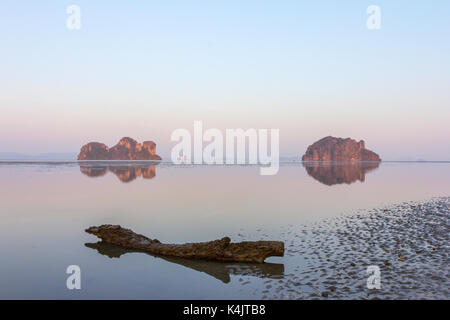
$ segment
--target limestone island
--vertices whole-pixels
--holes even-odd
[[[103,143],[95,142],[90,142],[82,147],[77,158],[79,160],[161,160],[160,156],[156,154],[156,144],[152,141],[144,141],[142,144],[133,139],[128,137],[124,137],[114,146],[110,148]]]
[[[328,136],[314,143],[307,148],[306,153],[302,156],[302,161],[376,161],[380,163],[381,159],[378,154],[365,148],[365,142],[362,140],[358,142],[356,140],[349,138],[345,139]]]

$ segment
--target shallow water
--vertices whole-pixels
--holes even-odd
[[[357,166],[346,164],[323,165],[294,163],[282,164],[276,176],[261,176],[257,166],[177,166],[144,162],[84,163],[0,162],[0,298],[62,298],[208,299],[261,298],[289,299],[322,297],[321,293],[327,291],[330,298],[413,298],[448,297],[448,272],[443,265],[448,257],[448,239],[442,233],[448,234],[448,213],[445,199],[423,204],[437,216],[415,214],[409,204],[450,195],[450,163],[383,163],[379,166],[369,163]],[[126,251],[99,243],[95,237],[84,232],[87,227],[105,223],[118,224],[163,242],[187,242],[204,241],[230,236],[233,241],[266,239],[286,241],[286,256],[266,259],[267,264],[228,264],[160,257]],[[432,258],[425,249],[416,257],[409,251],[396,252],[394,234],[400,232],[394,226],[402,225],[402,239],[430,231],[421,225],[433,224],[434,220],[441,229],[435,239],[427,238],[413,246],[435,246]],[[368,293],[365,287],[367,266],[374,263],[382,267],[382,289]],[[66,289],[66,267],[74,264],[80,266],[82,274],[82,290]],[[368,249],[366,235],[378,225],[385,225],[384,231]],[[405,261],[399,261],[397,256],[382,256],[383,249],[408,256]],[[420,273],[428,260],[430,265],[422,273],[423,279],[416,282],[410,276],[415,272]],[[413,214],[418,219],[402,218]],[[392,265],[383,265],[387,259]],[[403,226],[401,221],[410,221]],[[326,257],[333,252],[335,257]]]

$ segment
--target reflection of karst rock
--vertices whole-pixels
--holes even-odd
[[[141,168],[141,173],[143,178],[146,179],[151,179],[155,177],[156,173],[156,171],[155,166],[151,166],[153,167]]]
[[[98,163],[94,164],[88,163],[80,163],[80,171],[84,174],[90,177],[98,177],[103,176],[110,172],[114,173],[122,182],[130,182],[140,177],[144,179],[153,179],[156,175],[156,167],[154,164],[150,165],[146,164],[120,165],[104,164]]]
[[[100,177],[105,175],[109,172],[108,167],[102,167],[84,166],[80,166],[80,171],[84,174],[90,177]]]
[[[355,140],[348,138],[345,139],[328,136],[316,142],[308,147],[306,152],[301,159],[304,161],[381,161],[380,157],[375,153],[365,148],[365,144],[363,140],[358,142]]]
[[[327,185],[344,184],[342,183],[350,184],[358,180],[364,182],[366,173],[379,167],[379,162],[343,162],[339,163],[327,162],[304,162],[303,164],[308,174],[309,175],[320,182]]]
[[[78,160],[161,160],[161,157],[156,154],[156,144],[152,141],[146,141],[141,144],[129,137],[124,137],[115,146],[108,148],[105,144],[96,142],[90,142],[82,147],[78,156]]]
[[[169,262],[178,264],[197,271],[203,272],[220,280],[225,283],[230,283],[230,275],[251,276],[262,278],[282,279],[284,275],[284,264],[268,263],[239,263],[221,262],[198,260],[184,258],[156,255],[148,253],[147,254],[160,258]],[[107,256],[110,258],[120,258],[120,256],[127,253],[135,252],[137,251],[124,249],[124,248],[101,241],[94,243],[86,243],[85,246],[96,250],[101,254]]]

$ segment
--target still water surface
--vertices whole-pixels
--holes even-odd
[[[293,256],[267,259],[265,265],[229,264],[150,256],[146,254],[128,252],[99,243],[95,237],[84,232],[88,226],[104,224],[117,224],[162,242],[175,243],[205,241],[229,236],[235,241],[264,239],[285,241],[282,229],[291,226],[302,226],[363,209],[369,209],[407,201],[420,201],[440,196],[448,196],[450,188],[450,163],[369,163],[357,165],[339,164],[322,165],[295,163],[282,164],[276,176],[261,176],[257,166],[176,166],[162,163],[157,165],[146,162],[88,162],[84,163],[0,162],[0,299],[41,299],[103,298],[144,299],[218,299],[261,298],[261,291],[267,279],[280,279],[294,272],[294,262],[298,271],[298,260]],[[82,274],[82,290],[70,290],[66,288],[66,267],[74,264],[80,266]]]

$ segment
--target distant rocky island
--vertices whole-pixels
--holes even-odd
[[[365,142],[362,140],[358,142],[350,138],[345,139],[328,136],[314,143],[308,147],[302,158],[303,161],[382,161],[378,154],[365,148]]]
[[[95,142],[91,142],[83,146],[77,158],[79,160],[161,160],[161,157],[156,154],[156,144],[152,141],[144,141],[142,144],[133,139],[128,137],[124,137],[114,146],[110,148],[103,143]]]

